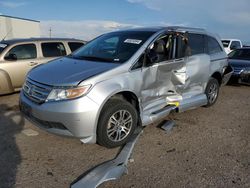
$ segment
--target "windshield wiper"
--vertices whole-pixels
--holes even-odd
[[[113,59],[103,58],[103,57],[89,56],[72,56],[74,55],[71,56],[72,58],[81,59],[93,61],[108,62],[113,62]]]

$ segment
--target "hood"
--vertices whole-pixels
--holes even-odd
[[[60,86],[75,86],[79,84],[79,82],[96,75],[112,69],[120,65],[118,64],[112,63],[100,62],[84,60],[80,60],[67,57],[64,57],[50,62],[36,67],[29,72],[28,77],[29,78],[40,83],[47,84],[45,85]]]
[[[229,65],[231,65],[233,67],[243,67],[241,68],[246,67],[250,67],[250,60],[246,60],[234,59],[229,59]]]

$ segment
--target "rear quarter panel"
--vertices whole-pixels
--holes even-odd
[[[210,55],[211,61],[210,71],[210,75],[211,75],[216,72],[222,73],[221,74],[222,76],[224,67],[228,66],[228,62],[227,57],[224,51],[223,52]]]

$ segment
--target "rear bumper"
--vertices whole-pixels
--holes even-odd
[[[66,101],[50,102],[41,104],[37,104],[28,99],[21,91],[20,96],[20,109],[27,119],[40,128],[52,133],[60,135],[74,137],[88,140],[88,143],[96,143],[96,120],[99,108],[100,106],[86,96],[73,100]]]

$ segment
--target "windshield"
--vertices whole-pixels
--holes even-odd
[[[222,40],[222,43],[225,48],[227,48],[229,46],[230,40]]]
[[[8,45],[3,43],[0,43],[0,55],[3,51]]]
[[[250,48],[248,49],[238,49],[233,51],[228,55],[229,57],[229,59],[239,59],[246,60],[250,60]]]
[[[119,31],[121,32],[116,32],[105,34],[99,37],[88,43],[84,46],[70,55],[71,58],[81,59],[85,59],[90,61],[111,62],[118,63],[122,63],[126,61],[131,58],[134,53],[139,49],[148,38],[154,34],[154,32],[144,31]]]

